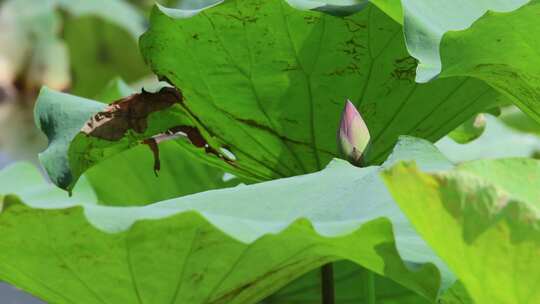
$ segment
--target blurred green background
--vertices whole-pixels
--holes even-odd
[[[137,39],[147,28],[149,12],[156,1],[150,0],[0,0],[0,169],[13,162],[23,160],[38,164],[37,154],[47,146],[46,138],[34,126],[33,105],[42,86],[90,98],[97,96],[109,85],[120,79],[137,89],[157,82],[139,54]],[[459,155],[458,161],[483,157],[528,156],[540,156],[540,126],[515,108],[510,106],[502,109],[496,118],[487,115],[485,119],[473,119],[454,132],[450,138],[444,138],[438,146],[450,156]],[[0,304],[29,304],[41,302],[6,285],[0,285]],[[487,123],[486,130],[482,136],[471,144],[461,145],[454,141],[468,141],[475,128],[481,123]],[[178,1],[159,1],[162,5],[172,6],[201,5],[212,0],[196,0]]]
[[[34,127],[33,106],[40,89],[43,86],[91,98],[97,95],[112,81],[120,78],[131,84],[136,88],[148,83],[156,82],[145,65],[139,53],[137,43],[139,35],[145,31],[147,24],[147,17],[155,1],[148,0],[0,0],[0,169],[13,162],[23,160],[38,164],[37,154],[47,146],[46,138]],[[0,304],[34,304],[42,302],[5,284],[0,284]],[[159,1],[165,5],[177,5],[176,1]]]

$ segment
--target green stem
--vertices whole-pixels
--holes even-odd
[[[333,267],[331,263],[323,265],[321,269],[321,286],[322,304],[335,304],[334,283],[333,271]]]
[[[367,303],[370,304],[376,304],[376,300],[375,279],[375,275],[372,271],[366,270],[367,272],[367,276],[365,282],[366,291],[367,297]]]

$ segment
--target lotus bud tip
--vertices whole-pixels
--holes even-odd
[[[354,164],[359,165],[362,159],[362,156],[368,146],[370,139],[369,131],[365,123],[360,114],[354,105],[350,100],[347,100],[342,114],[338,136],[338,142],[344,157],[346,158]]]

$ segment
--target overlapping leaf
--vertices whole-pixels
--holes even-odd
[[[465,163],[453,171],[431,174],[422,172],[412,164],[401,164],[384,173],[385,179],[393,196],[418,231],[445,261],[462,281],[476,303],[535,303],[540,301],[540,294],[537,289],[531,288],[540,278],[540,268],[537,262],[540,257],[539,205],[540,162],[532,159],[505,159],[507,160],[484,161]]]
[[[12,167],[0,173],[0,193],[11,194],[3,197],[4,210],[0,215],[0,277],[50,302],[59,303],[101,303],[104,299],[116,303],[150,302],[161,303],[256,303],[302,274],[327,262],[346,259],[395,281],[429,300],[435,300],[441,286],[449,287],[453,280],[445,267],[415,233],[390,197],[379,177],[380,167],[356,168],[343,161],[336,161],[321,172],[253,185],[206,192],[174,199],[142,207],[112,207],[80,204],[82,200],[58,196],[59,190],[37,180],[40,175],[26,167]],[[385,167],[401,159],[416,159],[428,170],[448,168],[450,164],[427,142],[405,137]]]
[[[528,4],[510,13],[490,13],[479,20],[470,28],[466,31],[449,33],[443,38],[441,46],[441,54],[443,66],[442,78],[456,75],[477,77],[502,92],[522,110],[540,123],[540,106],[538,102],[540,98],[540,61],[537,50],[540,46],[540,37],[531,33],[531,28],[537,28],[540,24],[538,13],[540,9],[540,1],[530,1]]]

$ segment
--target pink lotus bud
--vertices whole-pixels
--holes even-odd
[[[344,157],[356,165],[360,165],[362,159],[362,155],[369,143],[370,139],[369,131],[365,123],[360,114],[350,100],[347,100],[341,119],[338,135],[338,142]]]

